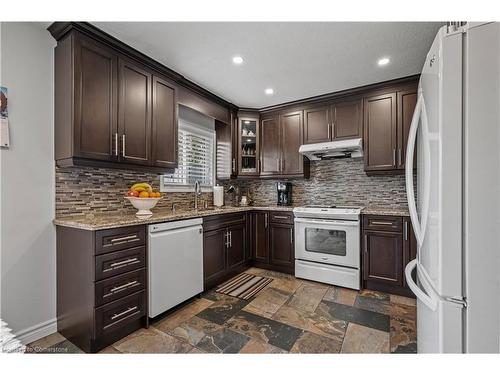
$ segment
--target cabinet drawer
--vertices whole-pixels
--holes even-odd
[[[145,267],[145,246],[141,246],[135,248],[102,255],[95,257],[95,281],[109,277],[114,276]]]
[[[119,228],[115,228],[107,230],[96,231],[96,242],[95,251],[96,255],[112,252],[138,246],[145,245],[146,241],[146,237],[145,226],[141,225],[139,226],[135,226]]]
[[[95,305],[98,306],[102,305],[136,292],[146,288],[145,268],[134,271],[100,281],[95,284]]]
[[[203,218],[203,228],[204,232],[215,230],[226,227],[232,225],[243,223],[246,221],[246,212],[242,212],[240,213],[236,213],[216,215]]]
[[[400,217],[380,215],[365,215],[363,218],[363,224],[364,230],[373,230],[395,232],[402,232],[402,218]]]
[[[294,217],[293,212],[274,211],[270,211],[270,221],[276,223],[293,224],[294,222]]]
[[[144,316],[145,314],[145,306],[146,296],[145,291],[141,291],[105,305],[94,310],[95,326],[95,338],[99,338],[131,323]]]

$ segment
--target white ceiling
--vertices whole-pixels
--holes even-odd
[[[259,108],[290,101],[415,74],[420,72],[427,52],[438,29],[443,23],[334,22],[322,23],[264,23],[260,22],[246,23],[197,22],[189,23],[161,22],[92,22],[96,26],[158,61],[219,96],[241,107]],[[376,63],[380,57],[388,57],[392,60],[387,66],[379,67]],[[241,55],[245,62],[237,67],[231,60],[234,55]],[[263,90],[268,87],[274,88],[274,95],[268,97]]]

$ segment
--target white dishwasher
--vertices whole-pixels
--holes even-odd
[[[202,218],[149,225],[148,230],[149,309],[149,317],[152,318],[185,301],[203,291],[203,239]]]

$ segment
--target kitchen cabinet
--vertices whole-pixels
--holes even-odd
[[[394,91],[364,98],[364,151],[365,171],[370,174],[382,173],[386,174],[391,173],[403,173],[405,166],[406,148],[411,121],[416,103],[417,90],[415,86],[404,88],[395,88]]]
[[[246,262],[245,252],[246,244],[246,222],[239,224],[230,226],[227,230],[228,231],[227,258],[227,269],[230,273],[234,269],[238,269],[242,267]]]
[[[304,168],[304,158],[298,151],[303,139],[303,111],[294,111],[281,114],[280,117],[280,125],[281,135],[280,139],[281,149],[281,175],[298,175],[303,174]]]
[[[259,165],[260,143],[259,119],[258,114],[239,114],[238,121],[238,176],[242,176],[255,177],[259,175],[260,166]]]
[[[261,118],[261,133],[260,137],[261,141],[260,156],[260,176],[267,176],[280,174],[281,170],[280,128],[279,115],[272,115]]]
[[[247,226],[246,213],[239,213],[235,214],[227,214],[210,216],[203,218],[203,227],[204,231],[203,238],[203,268],[204,289],[207,290],[218,285],[236,275],[245,269],[247,262]]]
[[[262,116],[260,124],[260,177],[282,177],[286,178],[295,177],[308,177],[309,169],[309,161],[304,159],[298,150],[303,141],[303,111],[292,111],[281,113],[271,113]]]
[[[57,320],[57,330],[67,339],[84,351],[94,353],[142,327],[147,327],[147,291],[146,230],[144,225],[94,231],[58,226],[56,230],[56,248],[57,296],[56,300]]]
[[[404,276],[404,269],[409,261],[415,258],[416,254],[416,241],[411,227],[411,223],[408,217],[373,215],[363,215],[362,250],[364,288],[409,296],[413,296],[412,292],[408,289]]]
[[[157,75],[152,75],[152,134],[152,152],[151,163],[153,166],[167,169],[173,169],[177,167],[178,161],[178,117],[177,94],[176,86],[169,81]]]
[[[362,101],[358,98],[349,97],[338,100],[329,105],[324,105],[317,107],[304,110],[304,144],[325,142],[362,137]]]
[[[270,264],[285,267],[289,269],[295,268],[294,267],[295,258],[294,260],[294,229],[293,225],[277,223],[271,223],[269,229],[269,240],[271,252],[270,253]]]
[[[254,241],[252,255],[253,253],[253,260],[267,264],[269,261],[269,239],[268,235],[269,217],[269,213],[264,211],[257,211],[252,213],[253,219],[253,230],[252,237]]]
[[[411,90],[397,91],[397,101],[398,105],[397,110],[397,122],[398,126],[397,133],[397,168],[401,170],[405,170],[406,149],[410,127],[417,99],[417,89],[409,89]],[[414,168],[416,168],[416,158],[414,155]]]
[[[152,74],[137,64],[124,59],[120,59],[118,80],[119,84],[118,117],[118,134],[121,146],[120,155],[120,160],[131,164],[148,165],[150,160],[151,127],[151,114]]]
[[[404,217],[403,220],[403,262],[404,268],[412,260],[416,258],[417,252],[417,243],[415,235],[411,225],[411,221],[409,217]],[[407,287],[406,277],[403,277],[403,286]]]
[[[254,224],[253,228],[252,237],[254,239],[253,248],[253,264],[258,267],[269,269],[290,274],[294,274],[295,261],[294,252],[294,236],[293,213],[280,211],[255,211],[253,214],[253,220]]]
[[[55,154],[56,164],[61,167],[77,165],[147,170],[159,172],[172,171],[177,165],[177,88],[175,84],[162,76],[143,62],[131,58],[101,42],[74,30],[59,41],[55,51]]]
[[[396,168],[397,129],[396,112],[396,93],[388,93],[364,99],[364,151],[365,171],[371,171],[390,170]]]

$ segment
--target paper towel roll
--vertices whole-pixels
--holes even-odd
[[[214,186],[213,191],[213,197],[214,205],[218,207],[219,207],[223,206],[224,202],[224,191],[222,186],[216,185],[218,186]]]

